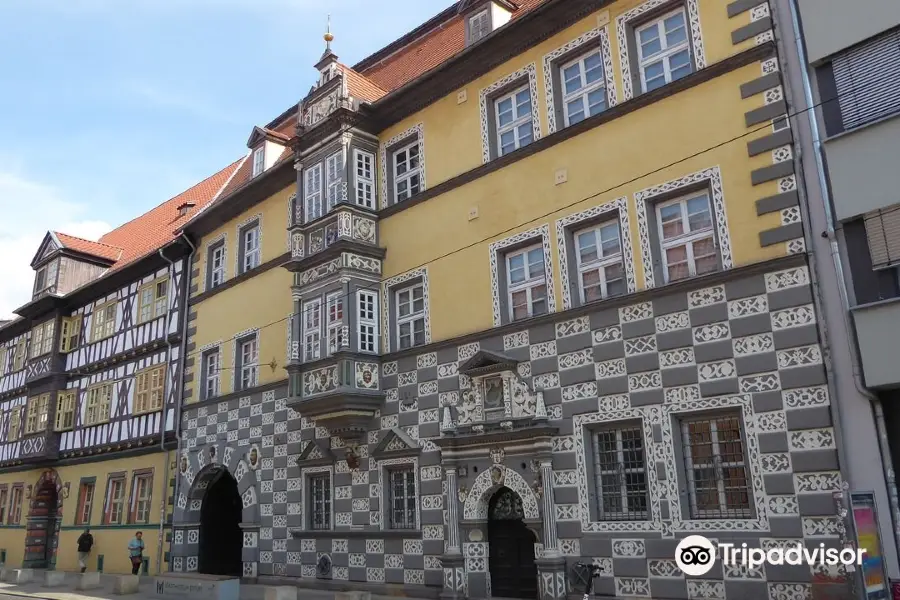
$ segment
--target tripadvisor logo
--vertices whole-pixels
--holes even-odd
[[[723,543],[715,544],[705,536],[693,535],[685,538],[676,546],[675,560],[678,567],[688,576],[702,576],[712,569],[719,554],[724,566],[742,565],[753,571],[765,563],[778,566],[785,565],[824,565],[828,566],[845,565],[852,571],[854,566],[861,566],[866,550],[849,547],[839,548],[827,548],[821,542],[818,547],[810,548],[799,542],[790,546],[767,549],[750,547],[746,544]]]

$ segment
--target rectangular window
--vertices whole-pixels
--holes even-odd
[[[19,525],[21,521],[21,517],[23,497],[23,488],[20,484],[12,487],[11,494],[11,499],[8,516],[7,525]]]
[[[26,338],[23,335],[15,345],[12,364],[12,373],[24,369],[27,352]]]
[[[49,402],[50,394],[42,394],[42,395],[30,398],[27,405],[27,411],[25,425],[25,435],[29,435],[46,430],[48,416]]]
[[[304,344],[304,361],[309,362],[321,358],[321,299],[315,299],[307,302],[303,305],[303,314],[302,329]]]
[[[358,311],[358,340],[360,352],[377,352],[377,334],[378,330],[377,319],[377,297],[376,293],[363,290],[357,291]]]
[[[256,223],[241,230],[240,250],[241,260],[241,274],[259,266],[261,260],[260,229],[259,224]]]
[[[7,441],[16,441],[20,438],[21,420],[21,413],[22,407],[18,406],[11,409],[10,412]]]
[[[258,383],[258,341],[255,335],[247,339],[239,341],[240,365],[240,372],[239,389],[244,390],[256,387]]]
[[[219,396],[220,390],[220,381],[219,377],[220,369],[220,354],[218,349],[206,351],[203,356],[203,385],[204,399],[211,399]]]
[[[5,522],[7,514],[8,498],[8,490],[6,486],[3,486],[0,490],[0,526]]]
[[[309,477],[310,503],[310,528],[313,530],[327,530],[331,528],[331,493],[330,476],[327,474],[317,474]]]
[[[93,386],[88,389],[85,411],[85,425],[91,425],[103,423],[109,420],[113,386],[112,382]]]
[[[596,226],[575,233],[576,261],[579,274],[579,287],[582,303],[598,300],[612,296],[624,294],[626,290],[620,233],[618,220]]]
[[[93,314],[92,341],[95,342],[112,336],[115,330],[116,310],[117,306],[116,302],[112,302],[96,307]]]
[[[104,514],[103,524],[108,525],[115,525],[122,524],[124,509],[125,477],[121,475],[109,477],[107,488],[107,493]]]
[[[34,297],[55,287],[57,282],[58,268],[59,263],[58,260],[54,260],[37,270],[35,278]]]
[[[139,300],[138,323],[145,323],[165,315],[168,308],[168,278],[162,278],[144,286],[139,292]]]
[[[424,296],[424,285],[420,283],[395,291],[397,334],[398,349],[405,349],[425,344],[425,320],[426,310]]]
[[[494,101],[495,111],[495,122],[497,134],[497,146],[499,155],[502,156],[528,144],[533,141],[533,131],[530,89],[528,83],[522,87],[505,95],[499,97]]]
[[[547,298],[546,275],[544,265],[544,253],[542,245],[532,246],[506,255],[507,288],[510,316],[511,320],[519,320],[547,313],[548,309]]]
[[[95,489],[95,485],[94,481],[83,481],[79,488],[78,502],[75,520],[75,525],[89,525],[91,521],[92,506]]]
[[[327,157],[325,162],[326,180],[326,190],[327,210],[331,210],[339,201],[341,197],[341,191],[343,179],[343,170],[344,164],[342,152],[337,152]]]
[[[319,163],[306,169],[304,177],[304,192],[306,219],[306,223],[319,218],[324,215],[322,197],[322,165]]]
[[[708,192],[704,191],[692,195],[658,204],[656,210],[665,280],[669,282],[714,271],[718,268],[718,259]]]
[[[599,49],[590,52],[562,65],[560,69],[564,119],[566,126],[572,125],[601,112],[607,108],[607,95],[601,54]]]
[[[225,282],[225,247],[224,242],[220,242],[209,249],[208,262],[208,285],[209,289],[215,288]]]
[[[61,322],[60,349],[61,353],[67,353],[76,350],[80,343],[80,335],[82,320],[80,316],[73,316],[71,317],[64,317]]]
[[[900,29],[895,29],[844,51],[835,56],[832,62],[834,85],[834,93],[829,95],[821,94],[825,98],[837,96],[842,129],[851,129],[890,115],[900,110]]]
[[[166,365],[161,365],[138,372],[136,376],[135,397],[133,412],[135,414],[159,410],[162,408],[165,383]]]
[[[485,9],[468,18],[468,22],[469,44],[474,44],[488,35],[491,31],[491,23],[489,11]]]
[[[143,473],[134,475],[131,491],[129,522],[133,524],[146,524],[150,522],[152,486],[153,475],[149,473]]]
[[[33,358],[48,354],[53,349],[53,339],[55,320],[50,320],[33,327],[31,334],[31,352],[30,357]]]
[[[71,430],[74,426],[76,391],[59,391],[57,398],[57,408],[55,418],[55,431],[64,431]]]
[[[264,146],[255,150],[253,154],[252,173],[252,177],[255,177],[259,175],[264,171],[265,161],[265,150]]]
[[[421,180],[421,151],[418,140],[398,148],[393,154],[394,194],[394,200],[399,203],[419,193],[422,189]]]
[[[373,154],[354,148],[355,177],[356,191],[356,203],[367,208],[375,209],[375,189],[374,166],[375,158]]]
[[[390,529],[416,529],[416,509],[418,502],[416,491],[414,467],[410,466],[406,468],[388,470],[389,487]]]
[[[683,452],[690,505],[690,514],[693,519],[715,518],[751,518],[749,479],[746,464],[746,457],[739,415],[724,415],[711,418],[698,418],[686,419],[681,422]]]
[[[593,433],[593,457],[595,484],[597,499],[598,521],[629,521],[644,520],[648,518],[648,494],[644,442],[640,425],[632,425],[606,429]]]
[[[643,91],[648,92],[690,74],[693,70],[693,65],[687,32],[685,12],[682,7],[637,28],[635,31],[638,54],[640,77]]]
[[[326,319],[328,350],[328,356],[339,350],[345,342],[342,338],[343,316],[343,308],[344,306],[342,293],[339,292],[326,297]]]

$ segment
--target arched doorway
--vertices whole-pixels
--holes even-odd
[[[213,476],[202,500],[199,539],[198,572],[208,574],[242,576],[242,553],[243,541],[240,525],[242,514],[242,502],[239,494],[237,481],[226,469],[220,468]]]
[[[489,569],[491,581],[491,595],[495,597],[534,600],[537,596],[537,572],[534,553],[535,536],[524,524],[524,514],[521,497],[509,488],[501,487],[490,500],[488,511]]]
[[[55,565],[56,551],[58,532],[59,496],[55,474],[49,476],[45,473],[36,484],[32,494],[26,528],[26,547],[22,567],[52,569]]]

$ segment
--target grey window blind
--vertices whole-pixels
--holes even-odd
[[[845,129],[850,129],[880,118],[900,109],[900,28],[878,37],[869,42],[840,54],[835,57],[832,64],[839,102]]]
[[[867,213],[864,218],[872,265],[874,269],[886,268],[900,264],[900,204]]]

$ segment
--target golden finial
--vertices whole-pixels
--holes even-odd
[[[330,13],[327,18],[327,28],[326,32],[323,37],[326,42],[326,49],[330,50],[330,45],[334,38],[333,34],[330,31]]]

